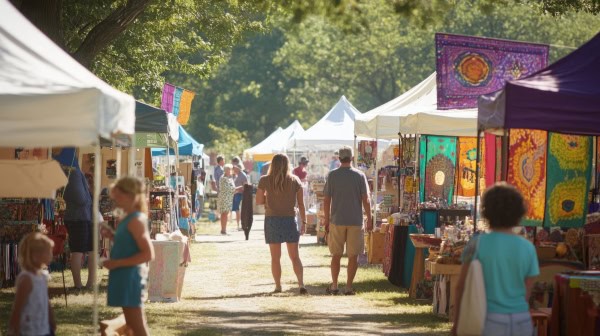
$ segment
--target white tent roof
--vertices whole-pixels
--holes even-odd
[[[107,139],[114,134],[134,134],[135,102],[132,97],[113,88],[95,76],[56,45],[32,24],[6,0],[0,0],[0,146],[9,147],[24,147],[85,146],[97,143],[99,135]]]
[[[269,154],[274,153],[274,148],[281,146],[280,140],[281,136],[284,131],[280,126],[277,129],[262,141],[253,147],[244,151],[244,155],[265,154]]]
[[[264,154],[281,153],[287,151],[287,144],[305,131],[299,122],[296,120],[285,129],[280,127],[261,142],[253,147],[245,151],[244,155]]]
[[[423,134],[457,136],[476,136],[477,130],[477,109],[443,110],[437,110],[437,97],[436,74],[435,72],[422,82],[398,97],[358,117],[355,126],[355,132],[357,136],[385,139],[398,139],[398,132],[405,134]]]
[[[354,143],[354,124],[355,118],[361,114],[343,95],[333,108],[313,126],[297,137],[289,142],[288,148],[298,150],[337,150],[341,146],[348,146],[353,147]]]

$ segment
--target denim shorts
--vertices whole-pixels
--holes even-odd
[[[488,313],[487,312],[486,319],[483,335],[490,336],[532,336],[534,331],[530,313],[528,312],[509,314]]]
[[[265,225],[264,229],[265,233],[265,242],[268,244],[291,243],[298,243],[300,236],[298,229],[297,230],[296,218],[292,216],[289,217],[285,216],[265,216]]]

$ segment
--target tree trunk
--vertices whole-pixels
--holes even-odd
[[[73,55],[82,65],[89,68],[96,56],[104,49],[110,45],[122,32],[126,30],[129,25],[133,23],[138,16],[146,9],[151,0],[128,0],[124,6],[119,7],[90,31],[82,43]]]
[[[61,20],[62,12],[62,0],[13,0],[11,1],[20,12],[39,29],[43,32],[53,41],[59,46],[64,49],[65,47],[62,32]]]

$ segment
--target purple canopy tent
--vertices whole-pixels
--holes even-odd
[[[488,129],[508,129],[512,128],[537,129],[570,134],[587,135],[600,135],[600,33],[585,44],[565,57],[528,77],[513,81],[507,82],[504,89],[491,94],[480,96],[478,103],[478,126],[481,131]]]
[[[491,94],[480,96],[478,100],[478,134],[486,130],[504,130],[517,128],[524,129],[535,129],[561,133],[581,135],[600,135],[600,33],[576,50],[558,61],[539,71],[527,77],[506,83],[504,89]],[[479,177],[479,154],[477,160],[476,181]],[[479,194],[478,185],[476,183],[476,194]],[[477,197],[475,201],[477,206]]]

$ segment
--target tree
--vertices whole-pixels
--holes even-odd
[[[227,157],[234,157],[242,154],[244,150],[250,147],[250,144],[247,140],[247,135],[234,128],[226,127],[221,127],[211,124],[210,123],[209,128],[213,134],[212,137],[213,138],[212,145],[210,149],[213,152],[224,155]]]
[[[172,0],[168,1],[134,0],[104,0],[88,1],[66,0],[12,0],[18,9],[53,40],[82,64],[115,87],[157,105],[160,100],[160,91],[167,71],[206,78],[226,59],[229,51],[250,32],[264,31],[265,11],[270,11],[271,4],[253,1]]]

